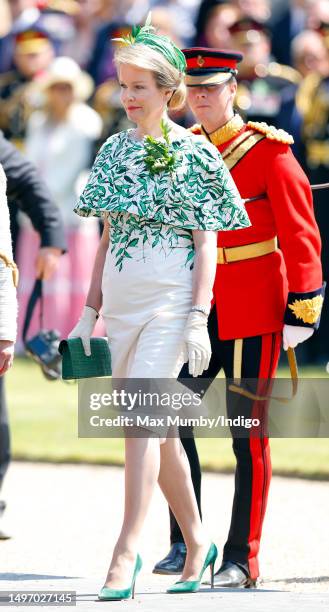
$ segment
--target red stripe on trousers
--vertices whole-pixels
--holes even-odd
[[[251,436],[249,441],[252,463],[252,486],[251,501],[250,524],[248,540],[249,549],[248,558],[248,565],[251,578],[256,579],[259,574],[258,555],[263,522],[267,501],[270,482],[272,473],[269,440],[266,436],[265,438]],[[267,334],[262,337],[262,344],[259,374],[259,379],[266,379],[274,377],[277,367],[280,353],[281,339],[281,331],[273,334]],[[252,412],[257,414],[261,411],[265,412],[267,401],[261,402],[258,401],[254,403]],[[257,392],[261,394],[261,387]]]

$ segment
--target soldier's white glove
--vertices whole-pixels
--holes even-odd
[[[185,342],[184,357],[184,361],[189,363],[189,373],[194,377],[201,375],[204,370],[208,369],[211,353],[211,348],[207,324],[208,317],[201,312],[194,311],[189,314],[184,331],[183,337]]]
[[[289,347],[294,348],[300,343],[304,342],[306,340],[311,337],[314,332],[314,329],[303,326],[284,325],[283,330],[283,347],[286,351]]]
[[[97,320],[99,316],[96,310],[89,306],[85,306],[83,310],[82,314],[78,322],[69,334],[68,338],[81,338],[81,339],[86,357],[91,355],[90,340]]]

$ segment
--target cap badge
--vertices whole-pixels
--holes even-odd
[[[197,60],[197,62],[198,66],[202,67],[203,66],[205,62],[204,58],[200,55],[198,55]]]

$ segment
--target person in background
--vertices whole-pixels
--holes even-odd
[[[6,371],[12,366],[14,354],[14,344],[16,339],[17,327],[16,323],[17,313],[16,284],[17,286],[17,269],[12,258],[12,250],[9,213],[6,194],[6,178],[2,167],[0,164],[0,376],[3,376]]]
[[[312,82],[319,77],[325,77],[329,71],[329,53],[323,36],[318,32],[311,30],[306,30],[296,36],[291,43],[291,50],[293,66],[301,74],[303,79],[300,85],[297,89],[294,97],[288,96],[288,98],[283,97],[279,117],[280,127],[290,132],[294,139],[292,149],[299,162],[306,168],[303,140],[302,114],[299,111],[296,102],[296,97],[301,103],[301,107],[306,106],[301,100],[307,101],[307,95],[308,83]],[[303,81],[306,79],[306,87]],[[308,343],[308,347],[313,343]]]
[[[40,100],[33,90],[34,79],[50,64],[54,57],[55,51],[51,40],[47,32],[40,25],[34,24],[33,29],[25,27],[14,36],[14,69],[0,76],[0,127],[3,131],[6,138],[10,140],[19,149],[23,152],[27,120],[31,113],[38,107]],[[16,259],[16,249],[19,231],[19,227],[17,218],[18,208],[13,201],[10,206],[11,228],[13,243],[14,255]]]
[[[228,30],[229,26],[236,20],[237,16],[253,19],[263,24],[267,23],[271,15],[271,8],[269,0],[202,0],[196,21],[196,29],[195,46],[212,46],[223,49],[227,49],[231,48],[230,41],[230,34]]]
[[[99,231],[97,219],[91,219],[84,223],[72,210],[80,189],[80,184],[91,163],[95,141],[99,139],[103,125],[98,114],[85,103],[93,91],[93,83],[91,77],[81,70],[73,59],[58,56],[38,81],[38,85],[45,98],[44,109],[31,115],[27,126],[26,155],[35,164],[42,179],[47,185],[54,200],[60,209],[64,220],[68,251],[61,260],[58,270],[51,280],[44,283],[44,315],[45,325],[57,329],[65,339],[76,320],[84,303],[94,258],[99,242]],[[19,335],[22,328],[24,309],[33,284],[33,261],[38,245],[38,237],[30,225],[24,224],[21,232],[17,259],[20,268],[22,283],[19,292],[19,299],[22,306],[19,318]],[[37,313],[31,322],[31,333],[38,324]]]
[[[9,71],[13,69],[13,56],[15,44],[15,37],[18,31],[30,28],[37,22],[40,16],[40,12],[35,4],[37,4],[36,0],[8,0],[9,18],[11,22],[9,31],[5,35],[0,38],[0,74]]]
[[[283,99],[294,99],[297,88],[301,80],[301,76],[298,71],[289,66],[284,66],[273,61],[270,54],[270,32],[262,22],[246,17],[240,16],[230,28],[232,40],[232,47],[243,54],[243,60],[239,71],[237,95],[235,102],[236,108],[244,118],[255,121],[265,121],[277,127],[279,126],[281,105]]]
[[[3,167],[7,180],[7,191],[9,210],[16,203],[21,211],[29,217],[35,230],[40,235],[40,247],[36,255],[35,264],[35,277],[49,279],[58,265],[60,256],[67,250],[67,244],[64,233],[64,227],[61,213],[51,196],[45,182],[41,180],[36,168],[12,143],[5,138],[0,130],[0,163]]]
[[[204,44],[204,33],[208,17],[211,11],[216,7],[220,6],[224,4],[228,5],[232,4],[227,1],[223,0],[201,0],[199,8],[195,22],[196,33],[194,42],[196,46]]]
[[[299,34],[293,39],[291,47],[293,67],[295,67],[304,79],[306,77],[311,73],[317,73],[326,77],[328,70],[328,65],[329,57],[328,50],[323,37],[320,33],[312,30],[305,30]]]
[[[52,39],[56,52],[56,56],[68,56],[76,60],[82,68],[88,62],[91,48],[93,44],[94,34],[97,27],[97,19],[95,15],[99,2],[98,0],[38,0],[38,7],[40,11],[40,22],[44,28],[48,31]]]
[[[292,65],[291,44],[293,39],[307,27],[307,7],[313,0],[290,0],[290,2],[286,3],[283,11],[279,13],[278,17],[274,21],[272,25],[272,36],[271,51],[277,62],[287,65]]]
[[[7,191],[9,210],[14,202],[18,207],[28,215],[40,237],[40,247],[36,255],[34,266],[34,277],[48,279],[53,275],[58,265],[61,254],[65,252],[67,247],[64,234],[64,227],[60,212],[58,208],[53,201],[45,184],[41,181],[35,168],[16,148],[13,144],[6,140],[0,131],[0,163],[4,170],[7,180]],[[0,377],[0,492],[10,461],[10,436],[7,407],[4,384],[4,377]],[[5,506],[4,502],[0,499],[0,513],[3,513]],[[0,530],[0,538],[10,537]],[[0,231],[3,229],[1,221]]]
[[[230,31],[230,27],[235,23],[240,13],[238,8],[228,3],[224,3],[213,7],[208,11],[202,35],[199,40],[201,46],[206,46],[224,49],[230,49],[232,46],[232,39]]]
[[[74,32],[71,38],[61,46],[61,55],[70,57],[76,61],[82,69],[86,69],[90,60],[91,52],[94,45],[96,34],[96,21],[95,17],[99,3],[97,0],[79,0],[76,4],[76,9],[72,17]]]
[[[35,79],[46,70],[54,58],[55,53],[53,45],[47,31],[40,25],[35,24],[32,29],[24,29],[15,35],[14,44],[14,69],[0,76],[0,126],[6,137],[16,144],[18,148],[23,149],[23,142],[25,134],[27,120],[32,111],[39,103],[39,99],[34,95],[33,84]]]
[[[293,54],[292,43],[295,38],[304,31],[309,29],[318,30],[322,22],[328,20],[329,16],[329,4],[328,0],[291,0],[286,4],[284,9],[273,22],[271,27],[272,35],[272,52],[277,62],[287,65],[293,65]]]
[[[296,108],[299,115],[301,124],[300,155],[302,163],[311,184],[327,183],[329,174],[329,136],[328,132],[329,114],[329,47],[326,46],[326,55],[321,57],[313,66],[318,68],[307,75],[296,94]],[[320,230],[322,241],[322,262],[325,280],[329,283],[329,224],[328,189],[314,191],[314,204],[315,214]],[[321,321],[322,334],[311,339],[307,347],[307,360],[325,367],[329,373],[329,303],[325,300]],[[323,42],[327,45],[329,41],[329,37],[324,37]]]
[[[112,42],[112,38],[120,38],[129,34],[131,29],[128,25],[115,21],[111,21],[101,26],[97,33],[95,43],[91,53],[90,61],[86,69],[93,79],[97,87],[106,81],[116,79],[116,73],[114,63],[114,46]]]
[[[12,365],[14,354],[14,345],[16,338],[17,327],[16,325],[17,309],[16,290],[17,278],[15,274],[17,270],[12,258],[12,249],[10,229],[10,221],[6,195],[6,178],[2,167],[0,164],[0,379]],[[4,540],[10,538],[2,526],[2,517],[5,507],[5,502],[0,499],[0,540]],[[0,443],[2,442],[3,434],[7,435],[8,421],[0,411]],[[2,482],[2,475],[0,466],[0,489]]]
[[[152,11],[152,18],[153,20],[154,13],[162,11],[164,15],[166,14],[170,23],[173,23],[176,31],[176,36],[182,41],[185,46],[192,43],[195,37],[196,32],[195,23],[200,4],[200,0],[189,0],[187,3],[186,0],[170,0],[169,2],[165,0],[150,0],[150,7]],[[156,19],[159,23],[159,18]]]

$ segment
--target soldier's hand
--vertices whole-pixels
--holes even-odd
[[[62,252],[60,249],[53,247],[41,247],[39,250],[36,261],[36,278],[44,280],[49,280],[53,275],[57,269]]]
[[[312,336],[315,329],[303,326],[284,325],[283,332],[283,347],[285,351],[289,348],[295,348],[298,344],[303,342]]]
[[[6,340],[0,340],[0,377],[12,366],[14,355],[14,342]]]

